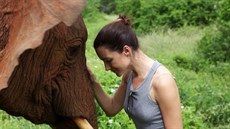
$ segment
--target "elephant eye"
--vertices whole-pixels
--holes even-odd
[[[72,57],[72,56],[76,56],[76,55],[78,52],[79,46],[75,46],[73,47],[69,47],[68,50],[68,55]]]
[[[69,45],[67,49],[68,53],[68,57],[71,57],[69,58],[73,57],[77,56],[77,55],[79,52],[80,45],[82,44],[81,41],[77,40],[73,41],[70,43],[70,47]]]
[[[71,46],[68,50],[69,55],[74,55],[75,49],[77,48],[72,47]]]

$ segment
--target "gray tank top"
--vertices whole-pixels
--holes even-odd
[[[153,65],[146,78],[142,83],[137,89],[133,89],[132,82],[132,71],[130,74],[128,78],[128,82],[125,99],[124,104],[125,105],[123,105],[126,112],[133,121],[137,129],[162,129],[166,128],[164,126],[162,115],[160,111],[159,105],[154,101],[151,98],[150,94],[150,90],[151,86],[150,85],[152,78],[155,73],[157,68],[161,65],[160,63],[156,61]]]

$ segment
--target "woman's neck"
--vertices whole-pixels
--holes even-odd
[[[134,51],[133,57],[131,63],[132,61],[131,66],[131,68],[134,74],[134,77],[143,78],[145,78],[147,75],[154,62],[153,59],[152,59],[145,54],[140,50],[139,50],[135,52]]]

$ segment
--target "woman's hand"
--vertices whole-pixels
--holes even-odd
[[[91,69],[87,66],[87,71],[88,71],[91,82],[94,83],[96,82],[96,78]]]

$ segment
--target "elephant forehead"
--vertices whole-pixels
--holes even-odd
[[[64,82],[70,84],[75,81],[75,76],[78,72],[78,74],[82,74],[83,69],[77,69],[85,67],[85,54],[84,52],[85,40],[83,40],[85,35],[80,34],[82,33],[76,33],[79,31],[85,31],[84,27],[76,29],[75,26],[67,27],[65,24],[61,23],[55,27],[47,32],[44,37],[42,45],[35,49],[31,49],[27,51],[23,54],[19,60],[19,66],[17,69],[16,74],[21,75],[19,74],[27,75],[27,78],[36,79],[42,78],[43,79],[36,83],[42,82],[43,84],[50,85],[53,80],[59,76],[65,78]],[[24,69],[24,72],[18,71],[20,69]],[[73,73],[73,69],[74,70],[78,70]],[[79,82],[80,80],[76,81]]]
[[[73,24],[73,23],[77,18],[82,11],[85,5],[85,0],[38,0],[41,2],[42,6],[44,6],[52,15],[56,16],[59,20],[64,22],[65,24],[69,26]]]

